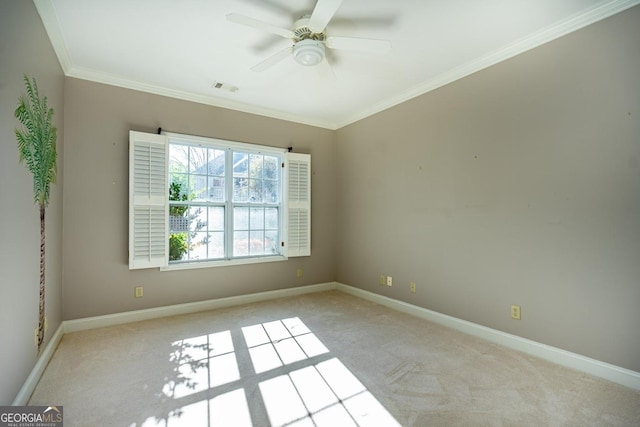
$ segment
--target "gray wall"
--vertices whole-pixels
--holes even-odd
[[[20,94],[25,93],[23,75],[36,78],[41,95],[47,95],[49,106],[55,109],[54,121],[58,128],[58,181],[51,187],[50,204],[46,214],[46,312],[49,328],[45,336],[45,346],[61,322],[60,300],[62,277],[62,182],[63,100],[64,76],[33,3],[25,1],[0,1],[0,232],[0,326],[0,406],[11,403],[37,360],[37,350],[34,339],[34,331],[38,325],[40,220],[38,206],[33,202],[32,176],[25,165],[20,164],[14,130],[20,123],[13,117]]]
[[[338,193],[337,232],[337,281],[618,365],[640,372],[640,108],[640,6],[608,19],[337,131]],[[510,304],[522,305],[522,321],[510,320]],[[393,275],[394,287],[378,285],[380,274]],[[409,292],[409,281],[417,282],[417,293]]]
[[[327,130],[114,87],[67,77],[65,91],[65,121],[64,268],[63,319],[70,319],[251,293],[333,281],[335,277],[334,245],[335,203],[335,132]],[[294,146],[294,151],[312,154],[312,256],[271,263],[163,272],[156,269],[129,271],[128,266],[128,131],[135,130],[156,133],[158,126],[168,131],[282,147]],[[134,286],[144,286],[144,298],[134,299]],[[303,278],[297,278],[295,271],[303,268]]]

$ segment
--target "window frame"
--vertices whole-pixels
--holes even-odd
[[[174,270],[245,264],[280,261],[288,259],[284,244],[286,240],[286,229],[287,189],[285,171],[282,165],[285,161],[287,150],[285,149],[213,138],[181,134],[177,133],[163,132],[167,139],[167,152],[170,153],[172,144],[201,147],[225,151],[225,200],[221,202],[213,202],[212,205],[224,205],[224,244],[226,257],[217,259],[192,260],[173,262],[169,261],[167,253],[166,265],[161,270]],[[280,199],[278,203],[268,205],[278,208],[278,233],[279,253],[271,255],[257,255],[237,256],[233,255],[234,232],[233,219],[235,207],[251,207],[251,202],[234,202],[233,197],[233,188],[234,176],[232,164],[234,152],[278,156],[280,170],[279,179]],[[258,207],[266,207],[263,203],[252,205]],[[170,182],[170,169],[167,173],[167,181]],[[167,240],[171,231],[167,229]],[[169,207],[172,202],[168,201]]]

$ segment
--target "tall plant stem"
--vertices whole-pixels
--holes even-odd
[[[44,340],[45,326],[45,205],[40,203],[40,271],[39,294],[39,311],[38,334],[37,345],[39,353]]]

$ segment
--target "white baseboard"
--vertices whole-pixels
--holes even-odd
[[[52,337],[11,405],[26,405],[48,363],[65,333],[177,315],[186,314],[317,292],[327,291],[335,289],[420,318],[454,329],[557,364],[617,383],[636,390],[640,390],[640,373],[593,359],[577,354],[463,320],[337,282],[330,282],[321,284],[304,286],[211,300],[127,312],[67,321],[63,321]]]
[[[600,361],[581,355],[500,331],[400,301],[357,288],[343,284],[337,282],[336,289],[349,294],[374,302],[392,309],[422,318],[480,338],[557,364],[617,383],[636,390],[640,390],[640,373]]]
[[[327,283],[304,286],[217,299],[127,312],[72,320],[62,322],[43,351],[13,402],[12,406],[21,406],[26,405],[60,341],[65,333],[98,328],[133,322],[183,314],[187,314],[262,301],[336,289],[338,283],[332,282]]]
[[[43,352],[40,355],[29,375],[12,403],[13,406],[22,406],[26,405],[33,392],[64,334],[63,323],[57,329],[45,347]]]
[[[71,320],[63,322],[65,333],[98,328],[158,318],[199,312],[245,304],[299,295],[336,289],[337,284],[333,282],[290,288],[210,300],[132,311],[121,313]]]

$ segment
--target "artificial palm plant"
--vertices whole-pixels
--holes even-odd
[[[38,353],[44,340],[45,318],[45,210],[49,203],[50,185],[56,181],[56,146],[57,130],[51,121],[55,110],[47,107],[47,97],[40,99],[35,78],[32,83],[28,77],[24,76],[27,94],[20,96],[18,106],[15,112],[15,116],[23,126],[15,130],[19,151],[20,162],[25,164],[33,176],[34,201],[39,205],[40,217],[40,272],[39,295],[39,316],[37,338]]]

